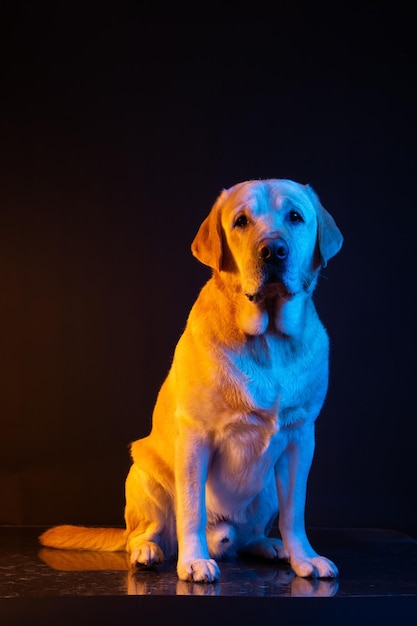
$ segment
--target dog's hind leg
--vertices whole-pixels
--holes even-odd
[[[133,465],[126,480],[126,498],[125,517],[127,532],[127,549],[130,554],[130,561],[133,566],[138,565],[151,566],[162,562],[165,557],[164,550],[169,558],[176,552],[175,541],[175,523],[173,517],[170,513],[172,506],[171,498],[153,478]]]
[[[264,532],[254,532],[245,545],[239,548],[239,554],[244,554],[268,560],[287,560],[282,541],[280,538],[268,536],[276,516],[275,512],[266,526]]]
[[[282,540],[278,538],[265,536],[261,536],[247,543],[243,548],[239,550],[239,553],[269,560],[279,560],[283,559],[287,560],[286,558]]]
[[[164,554],[158,543],[154,541],[150,541],[145,538],[146,533],[140,533],[136,535],[134,531],[129,537],[128,542],[128,547],[130,555],[131,566],[138,565],[148,566],[160,564],[164,559]]]
[[[279,508],[275,484],[275,476],[271,473],[265,483],[265,487],[251,503],[248,516],[251,521],[245,531],[246,541],[243,545],[239,546],[239,554],[245,554],[264,559],[271,560],[285,559],[285,554],[282,540],[276,537],[270,537],[269,534],[277,517]]]

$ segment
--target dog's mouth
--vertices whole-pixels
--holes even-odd
[[[264,281],[259,290],[253,293],[247,293],[245,294],[248,299],[255,304],[259,304],[265,301],[279,298],[286,299],[291,299],[295,294],[288,289],[281,279],[274,275],[270,276]]]

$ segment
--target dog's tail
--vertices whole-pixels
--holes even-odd
[[[40,543],[45,546],[59,549],[78,550],[91,550],[112,552],[126,550],[127,546],[126,538],[127,536],[125,528],[99,528],[70,525],[59,525],[51,528],[42,533],[39,538]]]

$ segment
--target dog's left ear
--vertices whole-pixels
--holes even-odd
[[[337,254],[341,248],[343,243],[343,236],[334,219],[326,209],[322,206],[316,193],[310,185],[306,185],[306,191],[315,208],[317,217],[318,229],[317,238],[322,267],[326,267],[328,260]]]
[[[220,209],[223,205],[227,196],[227,191],[223,190],[213,206],[209,214],[202,223],[191,245],[192,254],[202,263],[217,271],[221,270],[223,251],[223,239],[221,221],[221,214]]]

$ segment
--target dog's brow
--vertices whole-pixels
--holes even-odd
[[[281,204],[280,208],[284,209],[291,208],[298,208],[297,204],[296,204],[289,198],[284,198]]]
[[[235,214],[245,209],[247,210],[251,208],[249,204],[246,201],[245,203],[237,204],[233,209],[234,214]]]

